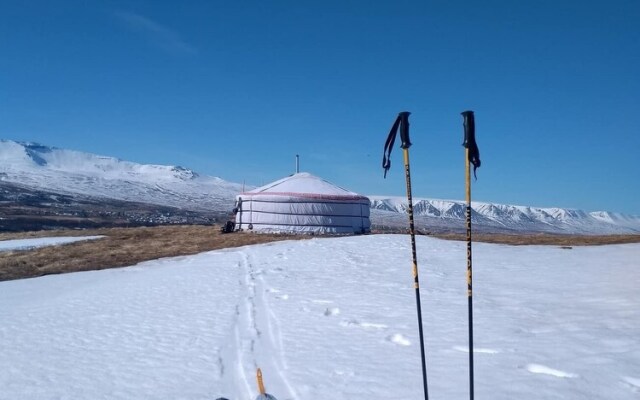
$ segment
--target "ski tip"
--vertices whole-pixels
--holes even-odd
[[[256,376],[257,380],[258,387],[260,395],[265,395],[266,393],[264,386],[262,372],[260,368],[257,368]]]

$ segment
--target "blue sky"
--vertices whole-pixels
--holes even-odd
[[[120,1],[8,1],[0,6],[0,138],[27,141],[112,156],[141,163],[176,164],[231,181],[259,185],[293,173],[296,153],[301,155],[301,169],[363,194],[405,196],[401,151],[397,147],[392,155],[392,169],[384,181],[381,163],[384,140],[398,111],[411,111],[411,165],[414,197],[464,199],[464,179],[461,110],[474,109],[482,164],[473,187],[473,200],[536,206],[553,206],[640,214],[640,180],[638,175],[640,80],[640,1],[332,1]]]

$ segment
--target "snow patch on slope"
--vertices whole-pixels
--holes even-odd
[[[82,236],[80,237],[54,237],[38,238],[24,239],[6,240],[0,241],[0,252],[4,251],[23,250],[28,250],[36,248],[71,243],[81,241],[98,239],[105,236]]]

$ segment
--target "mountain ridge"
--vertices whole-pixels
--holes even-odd
[[[0,140],[0,180],[21,184],[25,186],[69,194],[90,195],[125,201],[133,201],[182,208],[194,211],[212,211],[221,212],[229,210],[236,194],[242,190],[242,184],[225,181],[218,177],[202,176],[187,168],[169,165],[140,164],[106,156],[45,146],[34,142],[19,142]]]
[[[553,207],[546,208],[538,207],[507,205],[472,201],[472,223],[499,231],[514,231],[555,233],[604,234],[626,233],[631,234],[640,233],[640,217],[618,213],[604,211],[588,212],[582,210]],[[464,222],[466,214],[466,203],[462,201],[416,198],[413,203],[414,215],[422,220],[423,225],[430,225],[441,226],[444,222],[448,221],[458,226]],[[378,218],[390,219],[389,213],[406,214],[408,207],[407,199],[400,197],[370,196],[372,213]]]
[[[33,142],[19,142],[8,140],[0,140],[0,182],[11,183],[42,191],[49,199],[52,193],[110,199],[127,202],[151,204],[196,212],[226,214],[232,209],[236,195],[242,191],[244,185],[226,181],[219,177],[203,176],[183,166],[142,164],[89,153],[52,147]],[[472,202],[472,219],[475,228],[492,232],[530,232],[596,234],[640,234],[640,216],[607,211],[588,212],[571,208],[518,206],[483,202]],[[432,231],[463,230],[466,210],[466,203],[456,200],[414,198],[414,213],[418,228]],[[371,217],[373,226],[396,228],[406,227],[408,206],[406,198],[389,196],[368,196],[371,201]]]

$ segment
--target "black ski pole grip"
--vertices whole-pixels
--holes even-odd
[[[402,149],[408,149],[411,145],[409,134],[409,122],[408,118],[411,112],[399,112],[400,126],[400,136],[402,141],[401,146]]]
[[[464,139],[463,146],[468,149],[471,144],[475,143],[475,130],[474,111],[465,111],[461,113],[463,117],[464,133]]]

